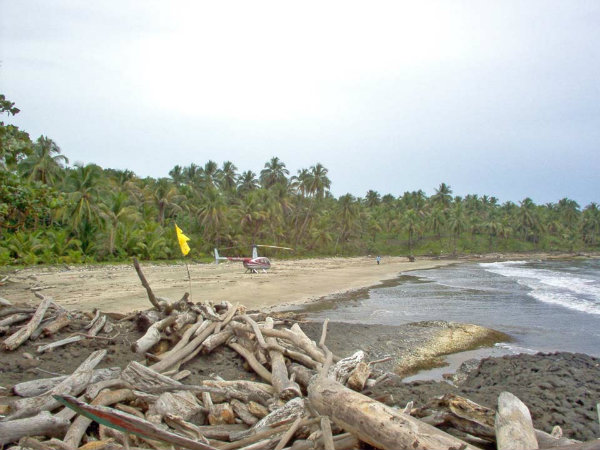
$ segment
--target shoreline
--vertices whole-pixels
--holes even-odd
[[[253,310],[278,311],[327,302],[333,299],[354,298],[371,289],[393,281],[406,272],[471,262],[541,259],[564,259],[600,256],[594,253],[534,253],[498,253],[451,257],[422,257],[411,263],[406,257],[383,257],[381,265],[376,265],[374,257],[322,258],[272,261],[272,269],[267,273],[247,274],[240,263],[228,262],[217,265],[198,263],[189,265],[191,286],[184,263],[169,265],[147,262],[140,265],[156,296],[173,301],[179,300],[185,292],[191,291],[191,301],[238,302]],[[15,302],[36,304],[35,292],[50,296],[64,308],[91,311],[97,308],[104,311],[125,314],[149,308],[150,304],[132,264],[114,264],[116,265],[29,267],[6,274],[7,279],[0,287],[0,296]]]

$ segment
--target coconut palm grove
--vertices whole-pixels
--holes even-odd
[[[397,195],[369,190],[362,199],[349,194],[335,198],[330,191],[332,183],[327,169],[319,163],[292,174],[278,157],[272,157],[258,174],[235,166],[235,162],[225,161],[220,165],[214,161],[173,167],[166,178],[139,178],[133,171],[105,168],[92,164],[71,166],[57,143],[45,135],[33,140],[25,130],[0,121],[0,264],[42,264],[123,261],[133,256],[147,260],[181,259],[181,255],[175,234],[175,223],[191,238],[189,259],[208,260],[214,247],[236,247],[233,253],[248,254],[252,242],[292,247],[296,250],[290,254],[271,249],[266,251],[279,257],[350,256],[371,254],[439,256],[493,252],[536,251],[587,251],[599,249],[600,212],[596,203],[581,205],[568,198],[557,199],[556,203],[537,205],[528,197],[517,203],[483,195],[452,196],[452,187],[442,182],[429,198],[422,189]],[[19,112],[14,103],[0,95],[0,113],[5,121]]]

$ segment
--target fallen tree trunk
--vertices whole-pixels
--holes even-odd
[[[132,351],[133,351],[139,354],[144,354],[157,343],[161,340],[161,333],[164,329],[172,324],[176,321],[177,317],[172,315],[164,319],[155,323],[149,327],[145,334],[135,342],[132,346]]]
[[[496,415],[495,424],[497,446],[498,450],[523,450],[538,449],[538,444],[529,410],[523,402],[511,393],[507,392],[502,392],[498,399],[498,407]]]
[[[319,414],[329,416],[335,423],[346,431],[355,435],[361,440],[381,449],[395,449],[399,448],[426,449],[475,448],[463,441],[407,415],[390,408],[383,404],[364,395],[345,387],[336,381],[322,377],[315,377],[308,386],[308,398],[311,405]]]
[[[42,334],[45,336],[49,336],[54,334],[60,330],[68,325],[71,321],[69,314],[65,312],[61,312],[57,318],[42,329]]]
[[[77,395],[83,391],[89,383],[92,377],[92,371],[97,366],[107,353],[106,349],[94,352],[68,377],[52,389],[43,395],[35,397],[19,399],[12,404],[15,411],[10,414],[6,419],[11,420],[34,415],[42,411],[50,411],[61,405],[53,396],[66,394],[73,395]]]
[[[38,436],[43,435],[57,437],[62,437],[66,431],[70,424],[69,420],[60,418],[45,411],[33,417],[23,419],[11,420],[0,423],[0,446],[18,440],[23,437],[30,436]]]
[[[32,318],[28,324],[12,335],[5,340],[2,345],[3,349],[11,351],[15,349],[28,339],[41,323],[46,312],[52,301],[51,297],[47,297],[41,302]]]
[[[269,355],[271,360],[272,380],[272,384],[279,397],[283,400],[290,400],[291,398],[303,396],[299,385],[289,379],[288,372],[283,355],[280,351],[273,349],[269,349]],[[273,328],[273,319],[267,316],[265,328]],[[269,337],[265,340],[267,344],[272,344],[277,345],[276,338],[272,337]]]
[[[150,302],[156,310],[161,311],[161,307],[152,290],[142,271],[137,258],[133,257],[133,261],[134,267],[143,286],[146,289],[148,296]]]
[[[66,379],[68,375],[56,377],[33,380],[16,384],[12,389],[15,394],[21,397],[34,397],[43,394],[56,386]],[[93,371],[90,383],[96,383],[100,381],[116,378],[120,375],[121,371],[120,367],[112,367],[114,368],[97,369]]]

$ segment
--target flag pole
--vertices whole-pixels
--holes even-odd
[[[186,260],[185,261],[185,256],[189,253],[190,249],[187,243],[190,239],[185,235],[179,227],[175,223],[175,228],[177,239],[179,243],[180,248],[183,255],[183,259],[185,264],[188,276],[189,288],[189,295],[191,300],[192,294],[191,276],[190,274],[189,267]]]
[[[192,289],[191,278],[189,268],[186,260],[184,259],[185,264],[188,276],[189,286],[189,292],[190,296],[189,297],[190,301],[192,301]]]

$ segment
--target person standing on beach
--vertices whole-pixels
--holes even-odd
[[[382,257],[378,256],[376,258],[377,265],[379,265],[381,260],[381,258]]]

